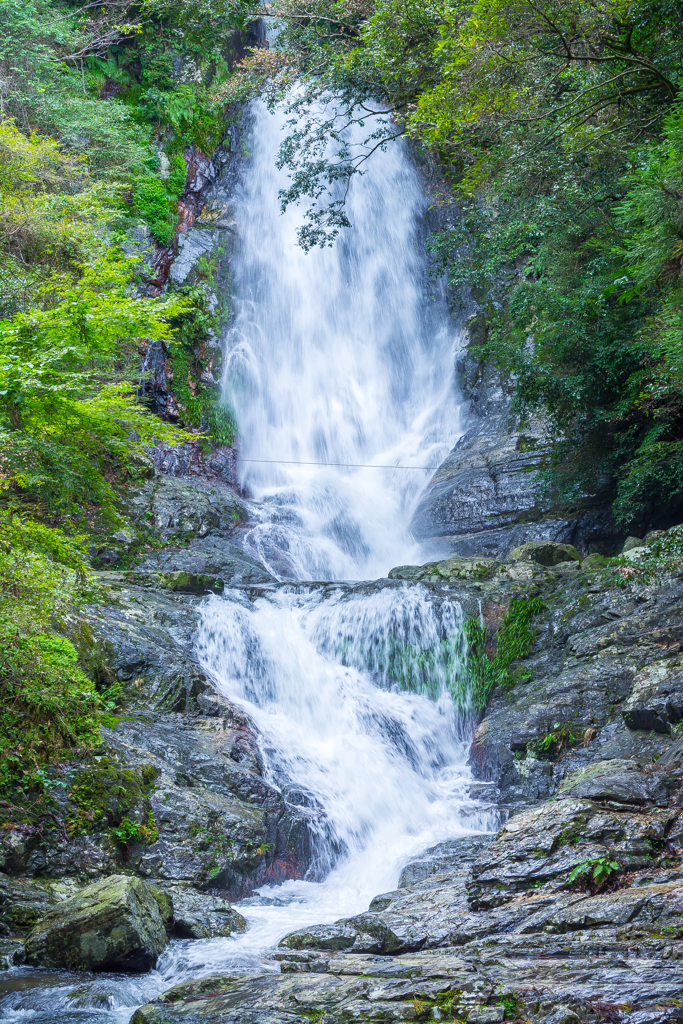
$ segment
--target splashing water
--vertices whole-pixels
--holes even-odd
[[[295,241],[301,210],[280,215],[277,193],[288,181],[274,166],[285,118],[257,103],[236,212],[240,243],[233,267],[236,315],[226,343],[224,390],[239,425],[241,458],[274,462],[243,462],[243,486],[251,493],[256,522],[245,542],[279,578],[316,582],[382,577],[392,565],[426,560],[408,532],[411,515],[428,478],[462,433],[453,373],[459,333],[450,325],[439,289],[428,281],[423,246],[426,200],[406,147],[399,142],[376,154],[350,186],[349,216],[353,225],[332,248],[304,254]],[[467,760],[473,725],[463,687],[462,611],[448,589],[383,580],[371,584],[333,582],[282,587],[258,597],[233,589],[204,603],[197,652],[220,692],[246,710],[257,727],[268,779],[286,792],[299,789],[320,812],[312,862],[306,878],[260,889],[261,897],[237,905],[249,922],[248,932],[235,938],[172,942],[154,971],[144,977],[49,975],[16,970],[0,1001],[0,1022],[128,1023],[134,1008],[174,984],[209,973],[278,970],[267,951],[288,931],[365,911],[372,897],[395,888],[402,865],[439,840],[493,828],[494,812],[470,799]],[[276,461],[428,466],[424,471],[279,465]]]

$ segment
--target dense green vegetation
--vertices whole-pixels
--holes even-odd
[[[66,0],[0,0],[0,421],[0,746],[0,793],[10,818],[32,827],[48,814],[56,762],[83,759],[99,740],[99,725],[117,707],[122,687],[107,676],[101,655],[77,615],[82,603],[99,598],[86,553],[94,538],[126,524],[125,490],[149,471],[148,445],[184,441],[183,425],[207,431],[207,445],[231,440],[232,423],[217,405],[217,387],[192,382],[201,346],[218,319],[208,308],[209,267],[191,286],[163,291],[156,280],[159,248],[173,242],[178,224],[178,201],[186,188],[189,164],[197,153],[210,156],[226,135],[226,114],[209,103],[210,91],[226,79],[249,5],[198,0],[110,0],[84,5]],[[175,426],[151,415],[139,397],[140,355],[153,342],[164,346],[177,385]],[[69,829],[89,828],[96,777],[91,771],[71,800],[78,811]],[[111,806],[111,787],[102,792],[117,840],[125,845],[136,827],[124,817],[132,796]],[[130,796],[131,779],[111,783]]]
[[[281,159],[292,171],[292,186],[282,197],[284,205],[306,194],[319,200],[302,232],[303,245],[326,244],[346,223],[343,188],[373,148],[404,132],[439,155],[445,198],[459,201],[463,217],[438,234],[433,247],[437,266],[448,269],[454,287],[472,285],[482,308],[479,355],[495,359],[516,381],[516,407],[521,413],[539,409],[547,413],[555,443],[548,479],[558,500],[570,505],[599,490],[610,495],[621,524],[643,527],[655,512],[662,523],[680,516],[683,481],[683,379],[681,301],[683,161],[683,5],[677,0],[598,0],[588,5],[565,0],[428,0],[427,4],[406,0],[284,1],[281,55],[255,53],[223,90],[223,96],[242,96],[269,83],[270,96],[278,97],[298,74],[308,83],[291,101],[305,119],[283,146]],[[354,120],[367,126],[366,145],[354,148],[343,143],[343,127]],[[332,88],[341,99],[321,111],[314,103]],[[330,138],[340,143],[334,161],[325,154]],[[393,114],[382,124],[380,100]]]

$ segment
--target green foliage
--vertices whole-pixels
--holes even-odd
[[[487,629],[477,618],[468,618],[463,625],[467,642],[467,678],[473,706],[478,709],[484,709],[490,693],[496,685],[509,690],[520,677],[513,669],[513,663],[528,656],[533,644],[534,634],[531,628],[531,621],[533,617],[542,613],[546,606],[539,597],[526,598],[513,598],[496,636],[496,651],[492,656],[487,653]]]
[[[486,651],[487,631],[477,618],[472,617],[467,619],[464,624],[464,630],[467,642],[467,674],[473,705],[477,710],[483,710],[486,706],[489,695],[500,679],[494,659],[490,659]]]
[[[75,634],[69,636],[71,612],[95,589],[89,580],[83,550],[83,538],[69,538],[62,531],[31,522],[27,517],[7,509],[0,511],[0,745],[4,755],[0,763],[0,789],[5,796],[14,792],[25,798],[35,787],[40,793],[46,781],[41,767],[69,751],[89,747],[98,742],[98,711],[100,702],[93,682],[80,667]]]
[[[187,172],[184,159],[176,154],[173,159],[170,172],[165,180],[157,175],[141,174],[133,186],[133,199],[135,209],[149,227],[155,241],[164,246],[172,242],[177,222],[177,202],[185,186]]]
[[[505,1013],[505,1017],[511,1019],[517,1019],[521,1014],[523,1007],[523,1001],[514,993],[508,993],[501,991],[498,998],[496,1005],[504,1007]]]
[[[152,785],[160,772],[152,766],[145,766],[141,769],[126,768],[115,759],[107,757],[99,757],[77,769],[74,780],[69,790],[70,805],[67,831],[71,836],[81,835],[95,828],[106,828],[113,826],[123,830],[122,834],[130,831],[132,823],[126,817],[127,812],[146,799]],[[122,842],[127,841],[114,834]]]
[[[122,847],[126,847],[135,842],[143,842],[147,845],[152,845],[159,837],[159,832],[153,813],[148,813],[146,824],[141,824],[124,817],[119,825],[111,829],[110,833]]]
[[[683,505],[683,350],[681,261],[683,242],[680,196],[683,177],[683,7],[679,0],[602,0],[582,8],[563,0],[529,4],[520,0],[471,0],[455,5],[439,0],[425,4],[379,0],[376,4],[316,3],[312,7],[291,0],[284,6],[286,54],[279,60],[253,55],[243,68],[243,79],[272,98],[288,88],[288,59],[307,83],[289,101],[306,118],[282,145],[281,162],[289,168],[293,185],[282,194],[285,205],[307,196],[315,201],[302,245],[325,244],[344,223],[336,183],[362,170],[369,151],[388,142],[390,125],[380,128],[374,104],[357,105],[368,96],[383,100],[395,120],[416,140],[431,147],[441,159],[444,198],[455,198],[463,212],[458,222],[436,234],[431,247],[437,269],[447,270],[454,285],[473,285],[487,331],[479,356],[495,360],[514,383],[516,412],[545,411],[554,443],[545,479],[558,503],[574,507],[596,492],[613,499],[617,519],[624,524],[680,515]],[[342,127],[354,119],[368,130],[362,146],[345,145]],[[333,116],[316,112],[315,102],[332,89],[340,97]]]
[[[577,743],[579,739],[573,733],[570,726],[558,722],[553,724],[553,729],[543,737],[529,742],[527,746],[527,753],[532,755],[541,760],[551,760],[564,750]]]
[[[172,427],[151,419],[135,401],[131,385],[113,383],[127,349],[134,353],[136,340],[149,331],[161,338],[171,338],[168,319],[186,307],[182,299],[158,300],[136,298],[130,291],[136,261],[111,250],[93,263],[80,265],[81,276],[74,281],[54,275],[36,294],[43,304],[0,322],[0,451],[3,489],[38,501],[63,514],[76,514],[95,502],[100,512],[116,520],[116,495],[110,481],[112,471],[135,465],[135,456],[156,438],[177,439]]]
[[[176,293],[185,300],[187,307],[173,323],[179,343],[170,354],[173,377],[173,393],[181,413],[183,423],[187,426],[204,429],[214,441],[221,445],[232,445],[238,430],[231,410],[222,400],[218,384],[207,383],[201,378],[207,361],[204,355],[204,344],[207,338],[217,337],[220,329],[220,313],[210,307],[209,287],[214,285],[213,275],[217,259],[204,257],[198,264],[200,278],[197,283],[181,287]],[[214,365],[221,363],[212,349],[210,358]]]
[[[568,876],[568,884],[573,885],[592,881],[593,887],[598,888],[620,869],[619,863],[608,856],[595,859],[584,861],[574,867]]]
[[[176,327],[191,320],[197,304],[182,294],[149,298],[149,255],[125,234],[132,223],[144,221],[157,245],[173,243],[177,219],[177,202],[185,186],[187,147],[210,152],[223,136],[225,117],[207,104],[208,90],[225,79],[235,30],[254,12],[251,4],[218,0],[107,0],[83,7],[54,0],[0,0],[0,197],[4,213],[0,225],[0,713],[0,787],[7,808],[2,819],[32,829],[57,828],[54,795],[72,770],[64,764],[80,758],[68,828],[113,827],[116,842],[155,841],[154,819],[129,813],[149,782],[86,759],[99,742],[99,724],[114,726],[124,687],[107,669],[107,658],[77,616],[80,603],[97,596],[85,553],[91,541],[79,532],[121,522],[121,490],[149,470],[145,454],[150,444],[183,441],[184,433],[154,417],[135,400],[140,380],[140,353],[153,341],[174,349]],[[189,408],[187,420],[225,438],[233,430],[228,414],[206,399],[200,409]],[[194,347],[207,321],[196,315]]]
[[[606,585],[615,584],[625,586],[630,583],[637,585],[661,584],[668,578],[681,572],[683,565],[683,527],[672,527],[661,537],[653,541],[645,548],[640,559],[632,561],[619,557],[606,561],[605,566],[599,566],[600,577]]]

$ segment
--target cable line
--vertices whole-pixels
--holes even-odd
[[[341,468],[375,468],[416,470],[429,471],[432,467],[386,465],[352,464],[344,464],[324,462],[308,462],[292,460],[277,460],[249,459],[237,458],[236,461],[248,463],[274,464],[285,465],[322,466]]]

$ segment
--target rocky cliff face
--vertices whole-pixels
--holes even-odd
[[[249,510],[231,490],[201,482],[156,476],[130,495],[131,516],[142,534],[147,527],[163,545],[159,554],[146,552],[129,571],[101,571],[102,598],[82,613],[79,628],[89,637],[95,669],[123,692],[126,710],[122,717],[109,716],[100,747],[61,766],[52,782],[51,813],[37,824],[3,830],[0,852],[7,891],[0,894],[0,928],[15,934],[34,922],[40,912],[87,881],[124,870],[154,881],[176,896],[178,934],[212,934],[221,915],[229,924],[230,906],[224,900],[250,894],[256,885],[304,875],[311,861],[312,810],[289,803],[283,793],[265,780],[257,737],[251,721],[241,710],[220,696],[196,660],[194,642],[202,595],[232,583],[256,594],[275,580],[238,545]],[[132,536],[117,540],[110,552],[119,559],[132,540]],[[197,906],[198,892],[219,892]]]
[[[682,1021],[683,949],[680,938],[683,907],[683,740],[675,736],[683,714],[682,632],[683,586],[680,563],[656,574],[646,570],[648,549],[640,547],[640,556],[607,565],[572,560],[544,566],[532,560],[459,559],[394,570],[392,577],[461,594],[467,608],[482,608],[491,642],[512,599],[540,598],[544,607],[534,619],[535,638],[529,655],[513,663],[508,683],[496,690],[477,730],[471,754],[477,794],[497,803],[503,823],[497,835],[463,836],[438,845],[407,866],[395,891],[378,895],[363,914],[287,935],[275,957],[282,973],[249,978],[216,976],[173,989],[135,1013],[134,1024],[170,1024],[184,1020],[281,1024],[305,1017],[331,1024],[359,1021],[440,1020],[482,1024],[519,1019],[540,1024],[635,1024]]]
[[[531,540],[550,540],[575,544],[585,553],[592,550],[611,553],[618,538],[609,508],[589,499],[581,512],[570,516],[553,511],[552,503],[544,497],[538,475],[550,453],[549,439],[542,419],[534,416],[525,421],[511,411],[512,394],[500,373],[477,359],[476,344],[483,329],[475,317],[470,321],[466,348],[457,365],[458,380],[463,397],[469,406],[469,427],[432,478],[414,514],[412,529],[416,538],[442,542],[445,551],[460,555],[483,555],[505,559],[512,548]]]

